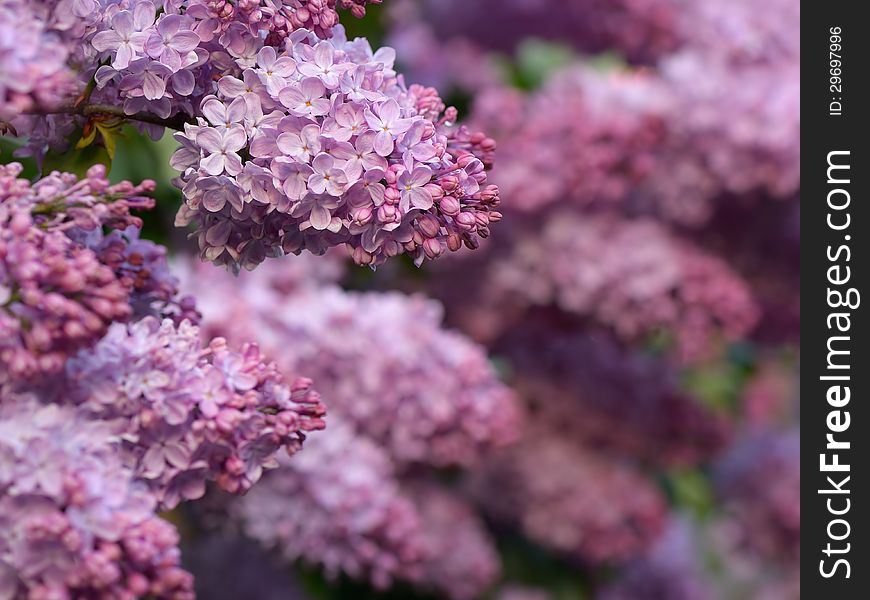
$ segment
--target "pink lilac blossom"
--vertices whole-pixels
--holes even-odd
[[[34,7],[34,3],[21,0],[1,0],[0,5],[0,132],[3,132],[3,121],[9,121],[23,113],[39,109],[50,110],[61,104],[75,89],[75,76],[67,64],[69,49],[58,36],[53,33]]]
[[[290,560],[301,559],[307,563],[322,566],[328,576],[333,577],[343,574],[371,581],[377,587],[386,588],[396,579],[415,581],[421,577],[420,564],[423,552],[419,519],[413,504],[401,494],[389,456],[370,440],[360,436],[347,424],[331,418],[329,435],[316,436],[307,443],[304,451],[269,474],[235,505],[248,536],[278,551]]]
[[[667,115],[670,143],[665,145],[664,164],[674,164],[704,172],[715,184],[717,193],[744,195],[757,192],[782,201],[792,201],[800,187],[800,82],[798,61],[740,68],[712,61],[703,53],[686,51],[670,58],[661,65],[661,77],[671,96]],[[668,175],[660,171],[650,184],[652,191],[666,194],[673,183],[667,181]]]
[[[19,397],[0,402],[0,598],[124,598],[149,597],[182,600],[193,599],[191,576],[179,567],[178,532],[168,523],[154,516],[155,501],[145,487],[133,481],[133,474],[121,463],[106,424],[86,420],[70,406],[42,405],[31,399]]]
[[[495,520],[518,528],[531,540],[570,559],[595,566],[622,562],[641,554],[656,538],[662,529],[666,510],[665,500],[653,484],[627,465],[604,458],[563,436],[541,427],[528,429],[522,443],[494,457],[480,469],[472,472],[472,490],[483,509]]]
[[[657,222],[646,220],[627,221],[605,217],[582,218],[571,213],[557,213],[550,218],[535,236],[526,235],[517,240],[511,253],[495,266],[487,288],[494,298],[506,298],[523,307],[557,305],[563,311],[585,317],[610,328],[622,339],[635,340],[663,330],[674,336],[674,352],[680,360],[691,361],[710,355],[719,340],[727,341],[740,339],[752,330],[757,318],[757,309],[745,282],[721,260],[698,250],[689,243],[674,237]]]
[[[257,346],[246,344],[238,351],[229,350],[224,339],[216,338],[205,348],[200,342],[198,329],[185,321],[176,327],[171,320],[158,321],[150,316],[132,325],[113,324],[105,338],[92,349],[68,361],[66,397],[93,418],[112,423],[120,437],[123,459],[139,479],[147,483],[163,508],[172,508],[180,501],[202,497],[208,480],[214,480],[225,492],[243,493],[259,480],[264,470],[277,466],[276,456],[283,447],[289,455],[300,449],[307,432],[324,428],[324,409],[318,394],[311,389],[311,380],[300,378],[288,384],[277,372],[274,363],[266,363]]]
[[[169,269],[166,248],[149,240],[141,239],[139,229],[133,226],[121,230],[115,230],[104,236],[98,231],[89,237],[88,244],[97,254],[101,262],[111,268],[130,291],[130,302],[134,321],[146,316],[167,317],[172,318],[177,324],[184,320],[197,324],[200,317],[194,298],[188,295],[180,295],[178,289],[178,279]]]
[[[359,17],[365,14],[365,5],[380,0],[244,0],[236,3],[223,0],[51,0],[28,3],[33,21],[7,38],[16,44],[14,51],[1,53],[12,76],[26,70],[10,92],[5,81],[0,81],[0,98],[9,95],[0,117],[8,121],[11,133],[30,138],[20,154],[35,155],[40,162],[47,150],[66,148],[65,134],[86,123],[86,117],[78,116],[78,101],[123,110],[124,115],[147,115],[138,127],[158,138],[164,128],[154,119],[177,124],[195,113],[203,97],[216,91],[216,81],[221,75],[235,76],[254,64],[254,57],[262,47],[280,47],[294,30],[306,28],[321,37],[329,37],[338,21],[337,4]],[[67,114],[53,116],[47,128],[44,117],[19,114],[35,109],[39,112],[59,111]],[[51,60],[33,60],[37,49],[48,46]],[[2,23],[13,28],[15,16]],[[17,6],[16,0],[4,0],[8,4]],[[78,76],[69,75],[71,66]],[[50,97],[52,106],[44,106]]]
[[[509,360],[515,389],[530,404],[538,419],[546,420],[553,429],[577,439],[600,454],[614,453],[646,464],[667,467],[686,467],[700,464],[716,456],[730,440],[732,427],[730,420],[705,408],[699,400],[682,389],[677,370],[665,362],[621,347],[610,337],[600,332],[578,335],[560,333],[538,321],[527,319],[523,327],[498,342],[496,353]]]
[[[104,165],[94,165],[81,179],[70,173],[51,172],[33,183],[19,177],[21,165],[14,163],[0,168],[0,201],[30,212],[34,225],[49,232],[62,232],[74,242],[94,252],[99,262],[109,267],[130,293],[129,300],[134,320],[149,314],[196,320],[196,313],[192,298],[178,297],[177,280],[169,271],[164,247],[138,237],[143,220],[130,212],[154,207],[154,199],[141,195],[153,191],[154,181],[147,180],[136,187],[128,182],[109,184]]]
[[[658,70],[619,69],[603,73],[578,63],[553,75],[542,88],[526,95],[501,85],[487,90],[476,99],[473,122],[500,139],[494,181],[500,186],[505,208],[536,215],[544,208],[568,202],[577,209],[654,216],[692,228],[710,221],[717,206],[734,195],[757,195],[792,202],[800,183],[800,120],[797,63],[738,69],[713,62],[701,53],[686,51],[667,59]],[[546,170],[548,178],[536,176]]]
[[[373,53],[365,39],[347,41],[340,26],[335,28],[332,40],[318,40],[310,31],[298,30],[288,38],[286,53],[279,55],[270,46],[260,50],[240,78],[226,76],[219,80],[217,94],[204,98],[200,118],[175,137],[182,143],[171,164],[183,174],[176,180],[186,200],[177,217],[177,225],[195,224],[202,257],[210,261],[251,269],[267,258],[307,250],[319,255],[332,246],[346,244],[357,264],[378,265],[388,257],[406,252],[419,264],[463,245],[475,249],[489,233],[489,224],[499,220],[497,187],[487,182],[486,168],[491,164],[494,140],[456,124],[457,110],[444,106],[434,89],[405,85],[393,69],[395,51],[385,47]]]
[[[130,317],[129,292],[110,268],[100,263],[96,255],[89,249],[79,246],[60,231],[45,231],[35,224],[28,211],[7,198],[0,199],[0,341],[0,364],[3,380],[29,378],[60,372],[66,358],[80,349],[96,342],[113,321]]]
[[[498,553],[481,520],[473,508],[455,494],[431,484],[413,484],[406,487],[419,513],[422,528],[423,564],[423,586],[437,589],[450,600],[469,600],[482,597],[499,578],[501,569]]]
[[[196,293],[207,332],[241,340],[253,335],[285,371],[306,373],[314,378],[332,410],[356,426],[359,431],[380,443],[399,464],[424,463],[440,466],[472,464],[491,449],[508,443],[517,436],[521,421],[513,393],[500,382],[482,349],[457,333],[441,328],[442,312],[439,304],[418,296],[409,297],[398,293],[351,293],[334,286],[308,286],[291,290],[281,284],[281,265],[241,275],[238,279],[215,268],[203,267],[194,272],[185,288]],[[231,306],[224,301],[231,289],[237,299]]]

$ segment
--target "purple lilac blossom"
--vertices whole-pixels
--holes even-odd
[[[336,26],[332,40],[319,40],[310,31],[298,30],[289,37],[285,54],[267,46],[255,54],[240,77],[226,76],[219,80],[217,94],[204,97],[197,122],[175,136],[182,143],[171,164],[183,174],[176,180],[186,200],[177,217],[177,225],[194,224],[203,259],[251,269],[267,258],[307,250],[319,255],[332,246],[346,244],[357,264],[378,265],[391,256],[407,252],[419,264],[463,245],[475,249],[489,233],[489,223],[499,220],[497,187],[486,182],[495,141],[456,124],[457,110],[445,107],[433,88],[407,87],[393,69],[395,51],[385,47],[373,53],[365,39],[346,41],[342,28]]]
[[[0,401],[0,598],[48,599],[53,598],[122,598],[151,597],[178,600],[192,599],[192,577],[179,567],[178,532],[169,524],[154,515],[155,502],[145,486],[133,481],[133,473],[123,465],[115,450],[108,424],[86,420],[72,408],[55,405],[43,406],[33,399],[18,397]]]
[[[531,540],[574,561],[595,566],[619,563],[641,554],[656,539],[662,528],[666,510],[665,500],[653,484],[628,465],[602,457],[568,438],[543,427],[530,426],[520,444],[495,456],[480,469],[472,472],[471,486],[480,505],[496,521],[518,528]]]
[[[483,350],[458,333],[442,329],[442,310],[439,304],[419,296],[408,297],[398,293],[351,293],[334,286],[308,286],[291,290],[282,285],[281,264],[236,277],[206,265],[194,271],[185,288],[196,293],[207,332],[235,339],[256,338],[284,371],[305,373],[314,378],[333,412],[340,415],[385,448],[399,464],[424,463],[442,466],[472,464],[492,448],[504,445],[516,438],[521,423],[514,394],[499,381]],[[231,289],[238,299],[230,306],[224,301]]]
[[[36,200],[46,189],[17,178],[21,165],[13,164],[0,169],[0,341],[0,361],[5,379],[28,378],[61,370],[65,359],[79,349],[95,343],[112,321],[126,319],[130,314],[128,290],[109,267],[101,263],[94,252],[75,243],[63,231],[43,222],[40,215],[45,207]]]
[[[331,418],[328,435],[313,437],[306,445],[305,451],[290,460],[282,460],[280,466],[238,501],[235,507],[248,535],[291,560],[300,559],[309,564],[320,565],[331,578],[343,574],[367,580],[378,587],[386,588],[396,579],[415,581],[421,577],[422,543],[419,519],[412,502],[400,493],[391,461],[386,453],[371,441],[358,435],[351,426]]]
[[[199,340],[199,329],[184,320],[177,328],[171,321],[148,317],[131,325],[115,324],[94,348],[68,361],[66,396],[93,418],[112,423],[121,439],[121,451],[125,461],[137,477],[148,484],[163,508],[173,508],[178,502],[202,497],[207,480],[215,480],[220,488],[231,493],[243,493],[259,480],[264,470],[278,466],[276,456],[282,447],[291,455],[301,448],[306,432],[322,429],[324,409],[309,380],[301,378],[287,384],[272,364],[265,361],[256,345],[246,344],[237,352],[229,349],[224,339],[216,338],[205,348]]]
[[[412,484],[406,488],[418,511],[422,529],[423,563],[423,587],[436,589],[451,600],[471,600],[482,597],[499,578],[501,573],[500,559],[494,544],[474,508],[455,494],[432,484]]]
[[[757,308],[745,283],[726,263],[675,237],[658,223],[650,220],[628,221],[604,217],[583,218],[568,212],[554,214],[536,235],[520,236],[508,256],[494,266],[486,290],[500,307],[506,298],[522,307],[555,305],[566,312],[587,318],[610,328],[623,340],[636,340],[664,329],[674,337],[673,352],[681,361],[692,361],[711,355],[718,342],[740,339],[751,331],[757,320]]]
[[[0,168],[0,201],[29,211],[36,227],[51,232],[62,232],[74,242],[94,252],[99,262],[109,267],[130,293],[129,302],[134,320],[147,315],[171,316],[179,320],[186,318],[195,321],[197,316],[192,298],[178,296],[177,281],[169,271],[164,247],[138,237],[143,220],[130,212],[154,207],[154,199],[141,195],[153,191],[155,182],[148,180],[137,186],[127,182],[109,184],[104,165],[94,165],[81,179],[70,173],[51,172],[33,183],[19,177],[21,165],[14,163]]]
[[[50,110],[61,104],[75,89],[73,72],[66,63],[69,55],[69,47],[51,31],[35,5],[40,3],[21,0],[0,0],[0,133],[3,133],[4,123],[24,113],[39,109]]]
[[[2,39],[12,44],[1,52],[4,77],[8,72],[15,81],[0,80],[0,119],[11,120],[7,128],[11,133],[29,138],[20,154],[36,156],[40,161],[48,149],[62,150],[68,145],[65,136],[88,119],[73,114],[76,100],[85,99],[92,104],[122,108],[126,115],[141,113],[163,119],[193,116],[202,98],[216,90],[215,80],[224,75],[241,75],[241,70],[254,64],[254,56],[263,47],[279,48],[294,30],[305,28],[326,39],[338,21],[337,4],[358,17],[365,15],[365,5],[379,0],[181,0],[36,0],[25,5],[28,10],[20,11],[16,0],[4,0],[10,14],[0,25],[11,32]],[[139,128],[158,138],[164,128],[156,124],[140,124]],[[48,117],[20,114],[34,109],[40,112],[60,111],[68,114]],[[15,26],[21,14],[26,15],[24,27]],[[37,60],[37,50],[48,50]],[[70,76],[70,66],[79,77]]]

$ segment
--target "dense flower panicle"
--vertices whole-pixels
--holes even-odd
[[[371,441],[359,435],[348,425],[331,418],[328,435],[314,437],[306,445],[305,450],[270,473],[236,504],[247,534],[269,547],[274,547],[290,560],[301,559],[308,563],[322,566],[329,576],[347,575],[368,580],[378,587],[388,587],[394,579],[419,580],[423,548],[419,519],[413,504],[401,493],[388,455]]]
[[[195,272],[185,288],[196,292],[207,331],[233,339],[254,336],[285,371],[305,373],[315,379],[330,408],[384,447],[399,464],[424,463],[440,466],[474,464],[486,451],[514,440],[521,424],[514,395],[499,381],[483,350],[457,333],[442,329],[442,308],[431,300],[394,293],[351,293],[334,286],[310,286],[288,292],[281,284],[281,265],[243,274],[237,279],[217,269],[205,267]],[[237,300],[231,307],[225,301],[232,284]]]
[[[76,244],[60,231],[45,231],[35,224],[29,212],[4,198],[0,200],[0,373],[0,380],[27,378],[59,372],[67,358],[80,349],[97,342],[112,321],[129,318],[128,290],[108,266],[101,264],[94,252]]]
[[[754,192],[783,201],[793,201],[800,188],[800,74],[798,61],[737,69],[711,60],[700,52],[686,51],[669,58],[661,67],[662,82],[669,91],[668,119],[669,141],[664,145],[662,163],[686,171],[695,170],[713,182],[712,191],[721,194],[747,195]],[[663,196],[674,195],[674,172],[663,166],[649,184],[652,192]]]
[[[35,224],[44,230],[65,232],[77,241],[82,241],[83,236],[99,228],[120,229],[143,226],[141,218],[132,214],[132,210],[147,210],[154,207],[154,199],[144,195],[154,190],[155,182],[147,179],[138,185],[125,181],[115,184],[109,183],[105,165],[99,164],[90,167],[83,179],[71,173],[53,171],[33,183],[19,176],[23,168],[18,162],[0,166],[0,202],[13,205],[30,212]]]
[[[501,568],[498,553],[483,524],[472,507],[454,494],[430,484],[413,484],[407,492],[413,499],[420,516],[424,560],[422,564],[424,586],[436,589],[450,600],[470,600],[481,597],[499,579]]]
[[[800,4],[787,0],[775,0],[759,5],[751,0],[716,0],[700,3],[689,0],[670,0],[679,4],[677,27],[684,47],[704,53],[712,61],[726,62],[738,68],[763,64],[767,65],[799,60],[800,54],[800,36],[796,34],[800,25]]]
[[[569,212],[553,215],[536,236],[525,236],[517,241],[511,254],[494,267],[488,288],[495,298],[509,298],[522,305],[555,305],[567,312],[582,316],[612,328],[619,337],[633,341],[663,329],[674,336],[676,354],[683,360],[692,360],[709,354],[718,338],[729,340],[740,339],[752,329],[757,319],[757,310],[747,286],[723,261],[701,252],[688,243],[675,238],[659,224],[646,220],[629,221],[591,217],[583,219]]]
[[[505,208],[535,215],[550,206],[564,207],[566,202],[576,209],[651,215],[683,225],[696,226],[709,222],[719,201],[732,195],[755,194],[790,202],[799,188],[800,143],[799,80],[795,64],[737,70],[708,60],[702,53],[686,51],[667,59],[658,72],[628,69],[602,73],[583,65],[572,66],[551,77],[544,87],[525,96],[510,88],[493,86],[477,97],[473,122],[500,139],[494,181],[500,186]],[[763,83],[776,82],[772,89]]]
[[[154,182],[146,181],[136,187],[128,182],[109,184],[103,165],[93,166],[82,179],[70,173],[53,172],[33,183],[19,176],[23,167],[16,162],[0,167],[0,317],[3,333],[0,348],[0,361],[15,378],[58,371],[70,354],[97,341],[112,321],[125,319],[137,313],[146,296],[156,291],[152,280],[160,273],[162,291],[167,303],[174,292],[169,287],[171,276],[143,265],[137,278],[128,277],[131,271],[114,260],[103,239],[105,229],[126,228],[125,239],[131,239],[142,220],[130,211],[153,207],[154,200],[142,195],[153,190]],[[149,242],[137,242],[138,249],[148,246],[154,267],[159,261],[162,250]],[[122,235],[116,231],[109,238],[120,240]],[[134,251],[128,253],[128,259],[137,260]]]
[[[504,208],[536,215],[549,206],[570,203],[579,209],[640,210],[662,213],[669,218],[685,219],[685,198],[676,206],[667,198],[662,201],[637,194],[637,190],[661,167],[656,155],[666,134],[661,91],[647,73],[628,71],[604,74],[583,67],[569,69],[551,78],[543,88],[525,96],[515,89],[499,86],[488,89],[475,100],[474,124],[493,132],[500,140],[497,157],[500,168],[493,174],[505,199]]]
[[[292,454],[300,448],[306,432],[323,428],[324,409],[309,380],[301,378],[287,385],[272,363],[265,362],[257,346],[248,344],[235,353],[219,337],[204,348],[198,338],[198,329],[185,321],[176,327],[171,320],[158,321],[150,317],[131,325],[114,324],[105,338],[92,349],[68,361],[69,398],[95,419],[111,422],[122,440],[121,449],[125,461],[140,479],[147,482],[163,508],[172,508],[180,501],[202,497],[207,480],[215,480],[222,489],[232,493],[243,493],[259,480],[263,470],[277,466],[276,456],[282,447]]]
[[[35,155],[40,162],[48,149],[61,150],[69,145],[64,136],[86,123],[87,118],[73,114],[78,93],[85,92],[89,103],[121,108],[128,115],[143,113],[162,119],[195,115],[202,98],[216,90],[215,80],[223,75],[239,75],[244,68],[254,64],[252,59],[263,46],[280,47],[293,31],[304,28],[323,38],[330,37],[338,21],[337,7],[347,8],[356,17],[364,16],[365,6],[380,0],[180,0],[37,0],[25,4],[16,0],[4,0],[4,13],[11,14],[0,25],[5,32],[0,60],[4,60],[0,84],[0,119],[10,121],[9,132],[29,138],[20,155]],[[20,113],[31,110],[60,110],[65,114],[44,118]],[[140,123],[139,128],[157,138],[163,130],[162,125]]]
[[[339,26],[332,39],[322,41],[303,29],[294,32],[281,56],[270,46],[258,51],[239,78],[228,75],[219,80],[217,94],[204,98],[199,119],[175,137],[182,143],[171,164],[182,173],[177,182],[186,199],[176,221],[181,225],[194,224],[203,258],[250,270],[268,257],[307,250],[319,255],[332,246],[347,244],[356,263],[378,265],[391,256],[407,252],[418,264],[464,245],[474,249],[489,233],[489,223],[499,220],[497,187],[488,183],[486,174],[495,146],[494,140],[455,124],[457,110],[445,107],[434,90],[417,86],[406,88],[393,69],[394,51],[388,47],[373,52],[364,38],[348,42]]]
[[[552,427],[581,441],[598,452],[613,452],[648,464],[670,467],[684,467],[696,465],[715,456],[730,439],[731,425],[729,420],[704,408],[699,400],[680,388],[677,371],[670,365],[638,352],[626,351],[605,334],[561,335],[549,329],[542,323],[533,321],[498,342],[499,354],[509,358],[517,391],[532,405],[537,418],[546,420]]]
[[[193,598],[191,576],[179,567],[178,534],[170,524],[153,515],[154,501],[146,487],[133,482],[133,474],[120,461],[105,423],[87,421],[71,407],[43,406],[31,399],[19,397],[0,402],[0,598],[124,598],[149,597],[184,600]]]
[[[200,316],[193,296],[179,294],[178,279],[169,269],[166,248],[149,240],[141,239],[139,229],[133,226],[122,231],[116,230],[103,237],[100,231],[88,237],[88,245],[93,248],[102,263],[109,266],[130,290],[129,300],[135,321],[149,315],[161,318],[170,317],[178,324],[183,320],[187,320],[194,324],[198,323]]]
[[[75,76],[67,64],[69,49],[63,41],[49,29],[46,23],[38,14],[37,3],[21,0],[0,0],[0,133],[4,132],[3,121],[9,121],[20,114],[37,109],[51,110],[62,103],[68,95],[74,92]]]
[[[800,545],[800,505],[799,501],[800,479],[800,436],[797,430],[778,432],[762,429],[747,432],[723,459],[714,474],[717,490],[725,505],[739,524],[741,546],[747,547],[759,555],[786,563],[796,564],[799,559]]]
[[[489,461],[481,470],[472,473],[475,496],[485,511],[497,520],[518,526],[530,539],[571,559],[596,566],[621,562],[640,554],[654,541],[662,528],[666,507],[664,499],[652,483],[627,466],[598,456],[587,449],[545,428],[537,430],[528,430],[523,442]]]

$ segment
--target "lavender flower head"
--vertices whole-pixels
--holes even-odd
[[[133,473],[122,464],[112,444],[113,438],[106,424],[85,420],[72,407],[42,406],[31,399],[5,397],[0,405],[0,598],[117,598],[156,597],[179,600],[193,599],[191,576],[179,567],[178,534],[170,524],[153,515],[155,502],[145,486],[133,482]]]
[[[176,219],[179,225],[194,224],[203,259],[252,269],[266,258],[307,250],[319,255],[332,246],[346,244],[358,264],[378,265],[391,256],[407,252],[418,264],[464,245],[476,249],[480,239],[489,235],[489,223],[499,220],[497,187],[487,183],[486,170],[496,143],[486,136],[456,125],[457,110],[445,107],[434,90],[417,86],[406,87],[393,69],[395,51],[385,47],[373,53],[365,39],[347,41],[340,26],[335,28],[332,40],[320,40],[307,30],[297,30],[287,39],[286,52],[279,54],[271,47],[264,47],[245,64],[241,78],[227,75],[218,82],[216,94],[203,99],[198,120],[175,137],[182,143],[171,164],[182,173],[177,182],[186,200]]]
[[[277,358],[283,371],[307,373],[314,378],[334,414],[339,414],[385,448],[399,464],[424,463],[441,466],[472,464],[490,450],[515,439],[521,423],[514,395],[498,379],[483,350],[457,333],[442,329],[442,307],[433,301],[391,293],[349,293],[335,286],[309,286],[289,291],[281,286],[281,265],[244,274],[238,279],[215,268],[199,268],[185,286],[202,299],[203,325],[210,332],[239,340],[252,336]],[[239,299],[230,308],[224,300],[231,287]]]
[[[113,423],[122,441],[121,448],[125,462],[139,478],[148,483],[163,508],[171,508],[181,501],[202,497],[207,480],[215,480],[222,489],[232,493],[246,492],[260,477],[263,470],[277,466],[276,454],[282,447],[292,454],[300,448],[306,432],[323,428],[324,409],[309,380],[300,378],[288,385],[276,371],[274,363],[266,363],[255,345],[244,345],[239,352],[230,350],[223,339],[215,339],[205,348],[199,340],[198,329],[185,321],[176,327],[170,319],[161,322],[149,317],[131,325],[115,324],[104,339],[91,350],[80,354],[68,362],[69,397],[93,418]]]

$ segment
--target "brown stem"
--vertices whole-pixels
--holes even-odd
[[[127,115],[121,107],[105,104],[83,103],[79,105],[70,105],[46,111],[39,111],[33,114],[47,115],[52,114],[64,114],[79,115],[87,117],[102,115],[112,116],[127,120],[157,125],[183,132],[184,124],[189,122],[189,118],[182,114],[167,118],[162,118],[151,113],[143,112]]]

